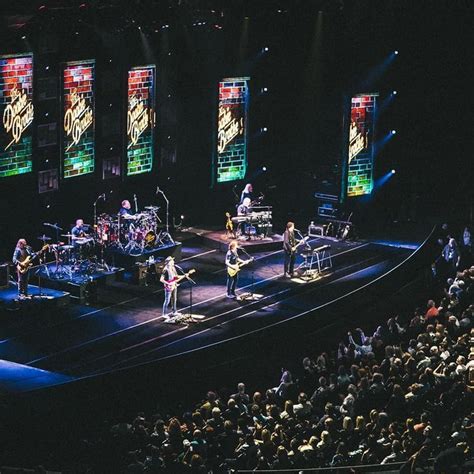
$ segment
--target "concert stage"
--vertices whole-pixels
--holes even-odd
[[[79,379],[113,372],[154,362],[156,376],[179,370],[186,370],[207,354],[217,354],[222,350],[240,357],[262,349],[264,342],[281,343],[282,337],[287,342],[324,329],[333,330],[337,324],[354,324],[354,315],[345,311],[341,303],[350,303],[353,308],[356,295],[372,288],[371,284],[404,264],[415,251],[407,248],[376,244],[369,241],[351,242],[337,242],[318,237],[311,242],[312,247],[331,245],[333,267],[307,280],[300,278],[291,279],[283,277],[283,250],[257,252],[253,254],[255,261],[241,270],[237,292],[262,295],[258,300],[230,300],[226,298],[224,256],[216,249],[208,249],[197,237],[183,242],[181,265],[186,272],[195,267],[196,273],[193,277],[198,284],[191,289],[189,281],[181,284],[178,294],[178,306],[182,314],[194,313],[205,317],[198,322],[179,325],[166,324],[161,315],[163,296],[162,285],[157,282],[147,287],[131,285],[123,281],[111,280],[104,286],[98,288],[98,301],[88,306],[80,305],[70,306],[65,315],[50,321],[48,325],[38,324],[46,314],[38,314],[33,325],[31,321],[2,327],[0,338],[0,359]],[[14,391],[30,390],[30,384],[15,383]],[[395,291],[396,287],[384,282],[384,291]],[[0,385],[0,389],[12,390],[5,379]],[[298,256],[297,266],[303,261]],[[372,298],[381,296],[374,292]],[[44,386],[49,385],[45,377]]]

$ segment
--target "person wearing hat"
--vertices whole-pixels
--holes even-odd
[[[165,264],[160,280],[164,286],[165,295],[162,312],[163,317],[167,318],[168,316],[167,311],[170,304],[172,305],[172,313],[174,316],[177,312],[177,285],[178,275],[175,267],[174,260],[173,256],[168,256],[165,260]]]

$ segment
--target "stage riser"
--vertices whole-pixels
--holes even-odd
[[[120,268],[114,271],[104,274],[95,274],[92,276],[92,280],[86,280],[82,282],[75,282],[64,279],[49,279],[44,277],[43,274],[41,281],[42,287],[60,290],[69,293],[72,299],[76,302],[82,303],[96,299],[97,288],[106,286],[109,283],[119,280],[119,281],[123,280],[124,268]],[[50,270],[52,275],[53,272]]]
[[[0,289],[0,309],[11,310],[12,306],[21,313],[22,312],[27,312],[36,310],[40,308],[46,308],[50,309],[67,307],[70,303],[70,293],[63,291],[53,291],[43,286],[41,293],[49,298],[40,299],[36,296],[40,292],[38,287],[33,285],[29,285],[29,292],[33,297],[33,298],[20,301],[16,301],[17,295],[17,284],[9,283],[8,287]],[[18,314],[16,310],[14,314]]]
[[[116,266],[122,267],[126,269],[130,269],[135,266],[136,263],[145,262],[151,257],[155,259],[164,259],[168,256],[173,256],[176,262],[181,261],[182,248],[182,244],[178,241],[174,245],[161,247],[151,251],[138,255],[129,255],[114,251],[108,251],[106,260]]]
[[[273,240],[269,241],[249,240],[251,241],[238,240],[240,246],[250,253],[255,252],[264,252],[268,251],[281,250],[283,246],[283,241],[280,235],[276,234],[272,236]],[[211,232],[211,233],[200,236],[203,244],[207,247],[218,250],[223,253],[227,252],[229,243],[232,239],[227,240],[223,237],[226,235],[221,232]]]

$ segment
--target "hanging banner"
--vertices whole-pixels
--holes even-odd
[[[217,129],[217,150],[215,167],[216,171],[216,179],[217,183],[227,182],[244,179],[247,168],[247,123],[249,99],[249,77],[240,77],[238,78],[227,78],[222,80],[219,84],[218,118]]]
[[[62,170],[63,178],[73,177],[93,173],[95,169],[95,94],[94,90],[95,72],[95,60],[86,60],[66,63],[63,68],[62,82],[63,90],[62,97],[63,101],[62,120]]]
[[[349,140],[347,158],[347,196],[352,197],[371,194],[373,186],[374,149],[373,145],[376,104],[379,93],[369,93],[356,95],[351,98],[350,122],[349,129]]]
[[[149,172],[152,170],[154,157],[154,129],[156,121],[155,116],[155,82],[156,68],[153,64],[148,66],[131,68],[128,73],[128,97],[127,120],[127,176]]]
[[[33,93],[33,53],[17,55],[0,56],[0,115],[2,119],[2,124],[0,132],[0,177],[12,176],[32,172],[32,125],[34,118]]]

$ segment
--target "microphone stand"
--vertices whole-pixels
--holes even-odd
[[[135,207],[135,211],[136,215],[138,213],[138,209],[137,198],[136,194],[134,194],[134,201]]]
[[[93,222],[94,230],[97,236],[99,237],[97,233],[98,233],[97,207],[97,204],[100,199],[104,199],[105,202],[105,192],[97,197],[93,204],[94,210]],[[104,267],[106,271],[110,271],[110,269],[104,258],[104,245],[103,236],[101,233],[100,237],[101,255],[100,266],[103,271]]]
[[[251,269],[251,283],[249,292],[240,295],[240,300],[243,301],[256,301],[262,298],[263,296],[264,295],[254,293],[254,278],[255,270],[253,266]],[[248,258],[252,258],[248,253],[243,247],[239,247],[239,248]]]
[[[171,241],[171,243],[175,243],[174,242],[169,233],[169,201],[164,192],[158,186],[157,190],[163,197],[166,203],[166,224],[165,222],[166,229],[166,233],[168,237]]]

